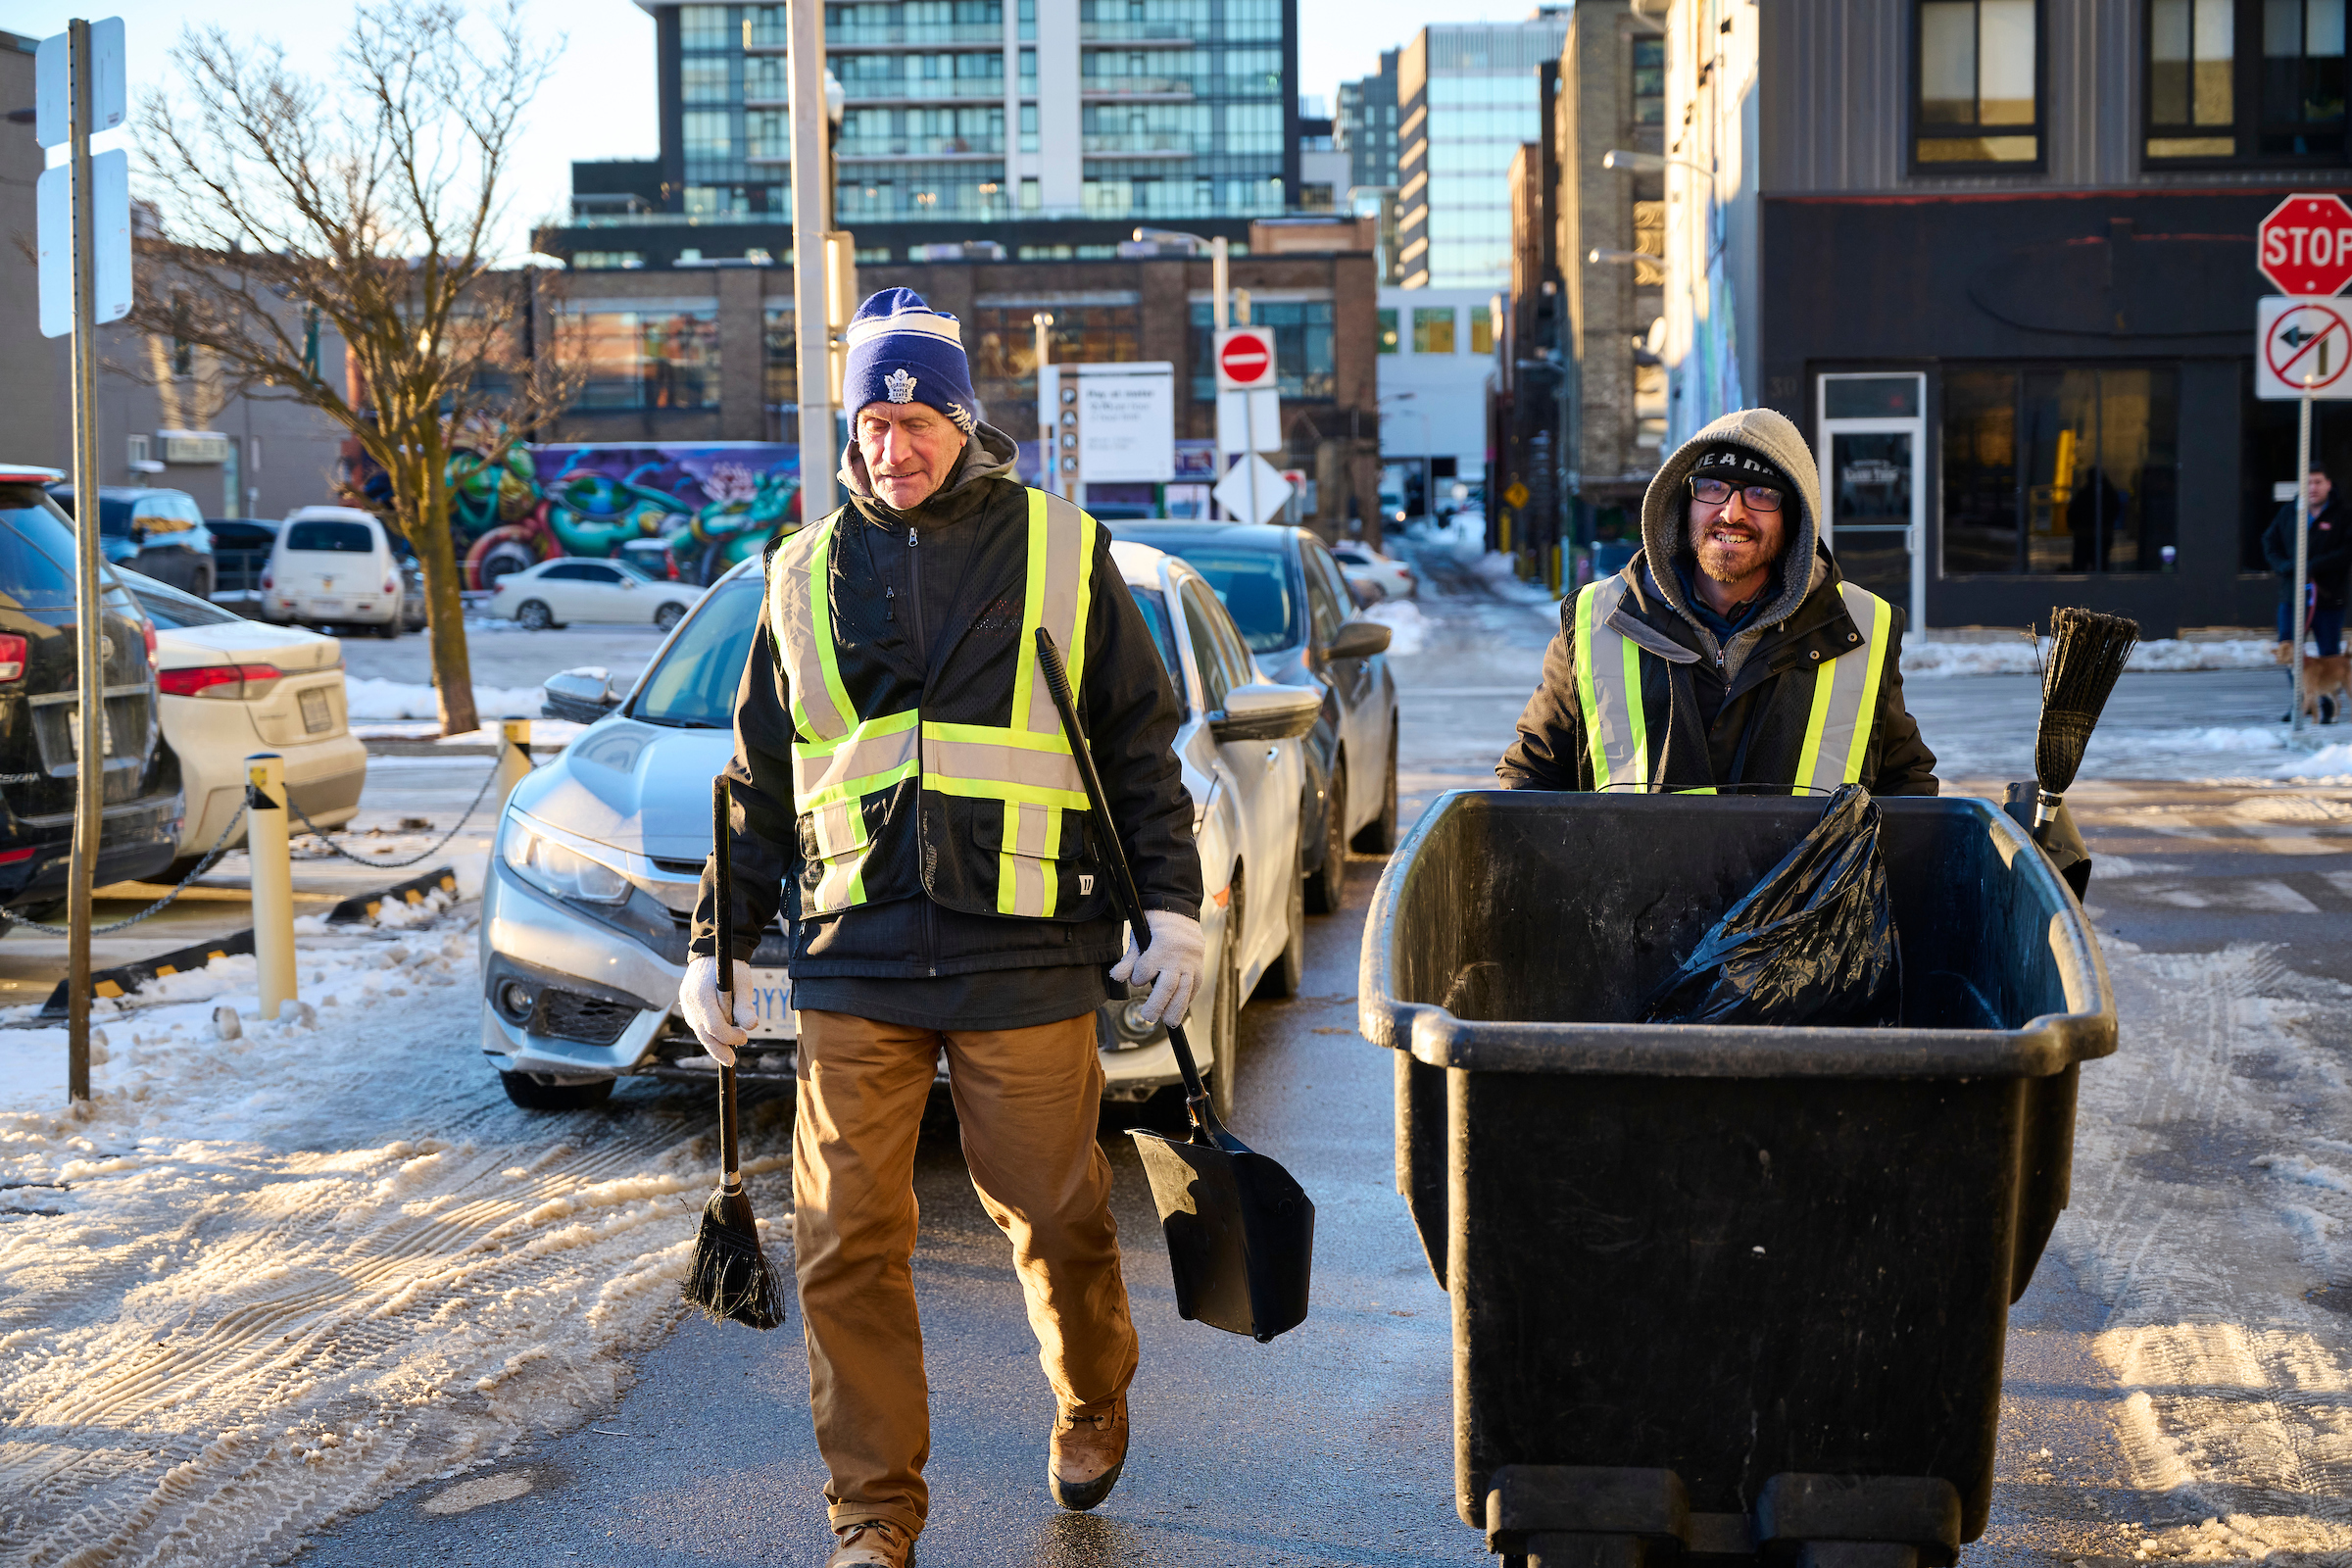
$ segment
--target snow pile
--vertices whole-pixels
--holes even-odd
[[[2039,673],[2051,640],[2032,641],[2021,632],[2017,637],[1992,641],[1941,641],[1929,637],[1904,639],[1901,669],[1906,678],[1939,678],[1958,675]],[[2128,668],[2134,671],[2170,671],[2270,667],[2274,662],[2271,642],[2250,640],[2201,641],[2163,639],[2140,643],[2133,651]]]
[[[1544,583],[1524,581],[1518,575],[1518,558],[1496,551],[1488,551],[1470,563],[1471,572],[1491,594],[1498,598],[1536,607],[1548,615],[1556,613],[1558,601]]]
[[[1408,656],[1423,652],[1431,622],[1414,603],[1405,600],[1381,601],[1361,612],[1361,617],[1391,627],[1391,640],[1387,651],[1392,655]]]
[[[350,720],[438,720],[439,714],[433,687],[379,678],[346,676],[347,712]],[[537,717],[545,699],[541,687],[499,688],[476,685],[473,690],[477,713],[497,716],[515,715]]]
[[[0,1396],[12,1440],[0,1447],[8,1556],[47,1562],[276,1561],[328,1522],[610,1407],[626,1378],[623,1359],[670,1322],[714,1154],[703,1123],[659,1090],[626,1090],[609,1112],[538,1115],[511,1107],[479,1053],[479,989],[470,906],[425,930],[306,943],[299,980],[317,1025],[257,1018],[249,956],[140,993],[141,1007],[103,1006],[94,1101],[77,1112],[61,1109],[63,1031],[7,1032],[0,1061],[0,1182],[16,1216],[0,1221]],[[782,1102],[753,1107],[757,1203],[772,1226],[784,1224]],[[61,1082],[21,1099],[18,1058],[47,1054]],[[237,1011],[236,1038],[218,1038],[215,1007]]]
[[[2333,1303],[2352,1275],[2352,1096],[2338,1064],[2347,989],[2335,980],[2289,971],[2272,948],[2242,944],[2217,953],[2152,954],[2112,938],[2103,939],[2127,1050],[2083,1066],[2071,1201],[2049,1249],[2107,1308],[2092,1347],[2120,1384],[2119,1424],[2140,1511],[2189,1522],[2152,1532],[2140,1556],[2250,1559],[2340,1557],[2352,1545],[2352,1324]]]
[[[1457,512],[1442,522],[1424,519],[1416,522],[1407,530],[1408,536],[1449,551],[1465,564],[1475,563],[1486,551],[1486,520],[1482,514]]]
[[[2313,781],[2332,781],[2352,778],[2352,743],[2337,742],[2306,756],[2298,756],[2278,764],[2275,771],[2277,777]]]

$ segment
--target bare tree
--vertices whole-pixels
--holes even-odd
[[[155,90],[142,99],[143,159],[162,232],[139,242],[143,262],[131,326],[189,345],[237,390],[265,386],[319,411],[347,430],[388,485],[388,500],[371,500],[347,483],[344,500],[372,509],[413,545],[424,571],[436,695],[445,735],[478,728],[461,603],[462,575],[451,525],[450,457],[463,451],[492,465],[576,395],[578,372],[532,336],[556,282],[530,270],[493,270],[507,214],[503,186],[522,114],[551,70],[556,50],[536,50],[514,0],[478,24],[448,0],[389,0],[358,14],[340,55],[344,75],[329,88],[291,73],[278,47],[231,40],[220,27],[186,30],[172,53],[184,100]],[[319,374],[319,329],[341,338],[347,370],[340,386]]]

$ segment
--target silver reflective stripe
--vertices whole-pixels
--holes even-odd
[[[821,913],[833,912],[866,902],[862,881],[862,869],[870,850],[861,850],[839,859],[827,861],[810,901],[812,912]]]
[[[1059,838],[1062,824],[1060,808],[1020,801],[1004,802],[1004,842],[1000,856],[997,905],[999,912],[1027,917],[1050,917],[1055,912],[1058,885]]]
[[[1641,697],[1640,647],[1605,624],[1621,604],[1628,584],[1614,575],[1585,588],[1579,595],[1575,616],[1576,634],[1577,689],[1596,788],[1647,789],[1650,780],[1645,713]]]
[[[1074,759],[1065,748],[1052,751],[970,738],[974,734],[1002,733],[975,726],[924,724],[922,787],[949,794],[1084,808],[1088,803]]]
[[[795,743],[792,754],[796,811],[808,812],[838,799],[852,799],[887,788],[911,775],[917,756],[917,714],[912,710],[862,724],[848,738],[825,746]]]
[[[863,846],[867,838],[861,803],[853,799],[835,803],[808,813],[811,825],[817,857],[831,858]]]
[[[1841,784],[1860,780],[1875,718],[1887,650],[1891,642],[1891,608],[1886,601],[1851,583],[1838,584],[1844,605],[1861,637],[1860,644],[1823,663],[1817,674],[1804,741],[1793,781],[1797,787],[1829,793]]]
[[[1059,718],[1036,662],[1035,630],[1041,626],[1050,633],[1062,655],[1072,691],[1082,690],[1091,563],[1097,525],[1091,515],[1066,499],[1034,489],[1029,492],[1029,536],[1022,642],[1011,715],[1015,726],[1035,735],[1060,736]]]
[[[830,542],[838,523],[838,514],[784,541],[770,562],[767,611],[780,663],[790,684],[793,717],[802,736],[835,741],[849,734],[858,721],[835,665],[828,592]]]

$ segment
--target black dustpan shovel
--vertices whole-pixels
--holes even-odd
[[[1218,1122],[1181,1024],[1166,1025],[1183,1082],[1193,1131],[1185,1141],[1133,1129],[1167,1242],[1179,1316],[1265,1343],[1303,1321],[1308,1311],[1314,1208],[1303,1190],[1280,1163],[1251,1150]],[[1127,858],[1111,824],[1102,784],[1075,710],[1063,662],[1048,631],[1036,633],[1041,665],[1090,802],[1089,829],[1139,949],[1149,943],[1149,927]]]

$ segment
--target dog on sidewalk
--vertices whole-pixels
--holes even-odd
[[[2330,656],[2303,655],[2303,710],[2306,716],[2317,723],[2331,724],[2339,712],[2352,710],[2352,653]],[[2292,644],[2280,643],[2276,645],[2274,658],[2284,667],[2293,652]]]

